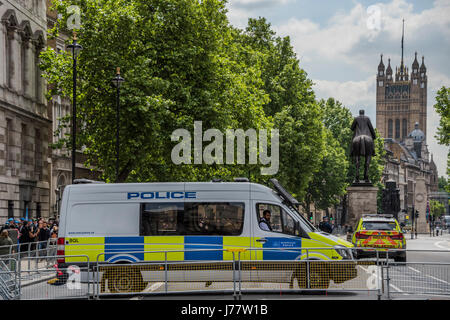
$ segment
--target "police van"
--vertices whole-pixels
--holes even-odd
[[[60,267],[83,264],[82,256],[87,256],[90,263],[115,264],[150,262],[161,262],[159,270],[167,269],[167,262],[214,262],[240,260],[248,263],[248,270],[258,270],[248,273],[249,280],[258,281],[275,278],[273,263],[270,269],[263,266],[266,261],[300,261],[313,260],[349,262],[345,266],[331,263],[325,267],[321,266],[318,275],[321,285],[327,287],[330,280],[340,283],[355,277],[356,273],[351,252],[352,244],[344,240],[319,231],[297,211],[298,202],[281,185],[276,179],[270,179],[273,189],[263,185],[250,182],[244,178],[229,182],[216,181],[208,182],[142,183],[107,184],[88,181],[66,186],[62,200],[57,254]],[[103,278],[109,278],[109,283],[122,283],[129,276],[129,289],[141,290],[147,281],[154,281],[158,276],[148,270],[135,268],[133,272],[119,272],[121,276],[105,274]],[[298,269],[298,265],[290,267],[283,266],[275,273],[280,277],[292,282],[293,276],[298,278],[307,271]],[[265,210],[270,210],[271,216],[269,223],[271,230],[263,230],[260,223]],[[218,272],[211,281],[220,281],[221,276]],[[113,285],[114,291],[122,291]],[[173,279],[178,279],[174,272]],[[182,278],[187,275],[178,275]]]

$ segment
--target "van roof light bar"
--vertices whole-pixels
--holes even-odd
[[[383,218],[394,218],[394,215],[392,214],[363,214],[363,218],[366,217],[374,218],[378,217]]]

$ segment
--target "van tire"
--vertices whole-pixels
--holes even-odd
[[[139,270],[133,269],[135,270],[117,270],[110,273],[108,279],[108,288],[111,293],[123,293],[140,292],[145,289],[146,285]]]

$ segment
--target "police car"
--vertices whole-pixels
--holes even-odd
[[[352,242],[357,249],[356,252],[357,258],[372,257],[383,256],[393,257],[395,261],[402,262],[406,262],[406,240],[398,222],[392,215],[374,214],[372,215],[364,215],[359,221],[352,236]]]

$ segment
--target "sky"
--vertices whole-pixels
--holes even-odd
[[[405,19],[404,52],[404,63],[410,70],[416,51],[420,65],[422,56],[424,56],[428,79],[427,112],[427,134],[426,141],[438,169],[439,176],[446,176],[448,148],[438,144],[435,136],[439,121],[439,116],[434,109],[436,93],[442,86],[450,87],[450,0],[392,0],[380,1],[358,0],[228,0],[227,7],[228,11],[227,16],[232,25],[242,29],[246,27],[248,18],[265,17],[279,37],[289,36],[302,68],[307,72],[308,76],[314,83],[314,90],[318,99],[333,97],[349,108],[355,117],[362,108],[376,125],[376,75],[381,53],[385,67],[390,57],[393,70],[400,65],[401,55],[402,19]]]

